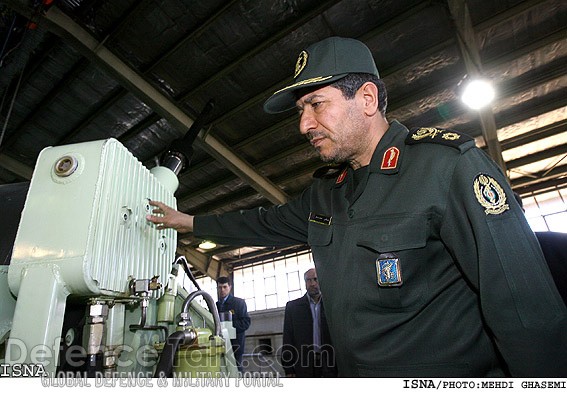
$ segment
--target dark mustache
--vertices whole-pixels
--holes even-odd
[[[307,133],[306,132],[306,136],[309,141],[310,141],[315,138],[320,137],[325,137],[325,134],[322,132],[315,131],[311,131]]]

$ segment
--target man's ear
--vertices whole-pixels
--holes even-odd
[[[359,89],[357,93],[361,95],[361,99],[363,100],[364,104],[364,113],[368,116],[374,116],[378,110],[378,87],[374,83],[370,82],[365,82]]]

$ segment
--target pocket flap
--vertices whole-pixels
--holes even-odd
[[[417,215],[409,216],[398,216],[372,219],[365,223],[365,228],[361,233],[357,245],[371,249],[379,253],[390,252],[402,250],[420,248],[426,246],[427,232],[427,217],[424,215]]]
[[[308,244],[314,246],[325,246],[331,243],[333,230],[332,226],[328,225],[324,225],[316,223],[309,223],[308,232]]]

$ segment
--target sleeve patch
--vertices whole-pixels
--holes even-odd
[[[463,133],[452,130],[426,127],[414,129],[413,128],[406,138],[405,143],[408,145],[412,145],[420,143],[435,143],[453,147],[459,149],[461,145],[474,140],[473,138]]]
[[[474,194],[475,194],[477,200],[485,210],[485,215],[498,215],[509,209],[509,205],[507,204],[506,195],[503,189],[495,179],[488,175],[484,174],[478,174],[473,183]]]

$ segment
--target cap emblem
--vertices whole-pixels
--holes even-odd
[[[299,55],[295,66],[294,78],[297,78],[298,76],[303,70],[307,64],[308,54],[304,49]]]

